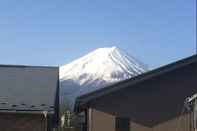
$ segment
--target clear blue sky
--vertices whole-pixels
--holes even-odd
[[[196,4],[195,0],[0,0],[0,64],[19,64],[42,65],[61,65],[69,62],[99,47],[105,47],[116,46],[124,50],[130,54],[136,57],[153,68],[166,64],[171,62],[191,55],[195,53],[196,30]]]

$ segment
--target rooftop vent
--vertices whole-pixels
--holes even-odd
[[[54,106],[50,106],[50,108],[54,108]]]
[[[46,104],[41,104],[41,106],[46,106]]]
[[[34,108],[35,106],[36,105],[31,105],[31,108]]]
[[[4,105],[9,104],[7,102],[3,102],[0,104]]]
[[[12,107],[17,107],[17,105],[12,105]]]

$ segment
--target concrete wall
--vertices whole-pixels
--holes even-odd
[[[47,127],[46,129],[46,122],[44,116],[40,115],[33,115],[17,114],[0,114],[0,130],[3,131],[46,131]]]

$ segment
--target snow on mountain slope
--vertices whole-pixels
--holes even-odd
[[[135,76],[147,71],[148,70],[146,66],[137,60],[119,49],[115,47],[110,47],[112,48],[100,48],[86,55],[85,56],[74,61],[69,64],[60,67],[60,79],[61,91],[62,101],[63,103],[65,99],[67,99],[71,107],[73,106],[75,98],[80,95],[93,91],[113,83],[127,79]]]

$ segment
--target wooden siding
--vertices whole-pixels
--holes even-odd
[[[185,114],[180,117],[175,118],[175,119],[164,122],[152,127],[148,127],[132,121],[130,121],[130,131],[194,131],[193,124],[193,117],[192,113],[190,114]],[[117,117],[110,114],[96,110],[97,109],[91,109],[91,120],[90,118],[88,122],[90,128],[89,127],[88,131],[116,131],[115,128],[115,117]]]
[[[109,114],[102,112],[99,111],[94,109],[89,109],[89,113],[88,126],[89,127],[88,131],[114,131],[115,127],[115,117]]]

